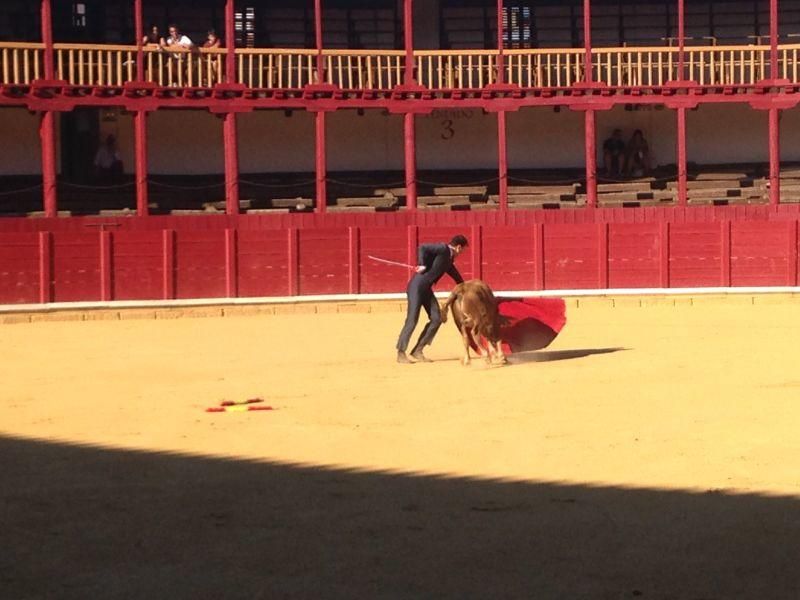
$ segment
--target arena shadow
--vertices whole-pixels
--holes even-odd
[[[535,362],[548,362],[581,358],[596,355],[608,354],[613,353],[630,350],[629,348],[619,347],[611,348],[583,349],[551,351],[539,351],[516,353],[509,355],[508,359],[511,364],[519,364]]]
[[[691,492],[440,477],[299,466],[131,451],[4,438],[0,440],[0,596],[4,599],[176,599],[383,598],[687,599],[786,599],[799,597],[800,498],[729,494],[722,490]]]

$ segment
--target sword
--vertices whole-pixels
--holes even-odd
[[[367,258],[382,263],[390,265],[404,267],[408,269],[416,269],[416,267],[405,263],[388,260],[369,255],[368,254]]]

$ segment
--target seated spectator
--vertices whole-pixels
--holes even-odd
[[[150,46],[155,45],[159,46],[164,44],[165,42],[164,38],[160,34],[159,29],[157,25],[151,25],[148,33],[143,36],[142,41],[142,46]]]
[[[649,146],[643,135],[642,131],[637,129],[633,134],[626,148],[626,166],[625,171],[629,176],[640,177],[647,175],[651,169],[651,164]]]
[[[625,156],[625,144],[622,138],[622,131],[619,129],[614,129],[611,137],[606,140],[603,145],[603,163],[606,176],[611,177],[621,177],[623,173]]]
[[[114,135],[108,135],[104,144],[100,146],[95,156],[94,163],[98,180],[107,183],[114,183],[120,180],[123,173],[123,164],[116,146],[116,141]]]
[[[219,38],[213,29],[207,32],[207,38],[202,47],[205,48],[220,48],[221,42]]]
[[[205,59],[210,67],[210,76],[214,79],[206,83],[210,86],[219,81],[219,76],[218,61],[219,55],[210,54],[206,55]],[[203,49],[220,48],[221,44],[221,41],[213,29],[208,31],[206,40],[202,46]],[[203,76],[201,72],[201,80]]]

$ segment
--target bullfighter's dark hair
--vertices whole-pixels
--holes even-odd
[[[454,235],[449,244],[454,247],[456,246],[460,246],[464,247],[468,246],[467,238],[463,235]]]

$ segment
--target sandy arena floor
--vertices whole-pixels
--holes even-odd
[[[393,303],[362,312],[234,316],[201,318],[108,320],[0,325],[4,351],[0,378],[0,599],[544,598],[791,599],[800,597],[800,371],[800,301],[783,296],[645,301],[592,299],[570,302],[567,327],[548,350],[516,357],[510,367],[460,366],[460,338],[448,323],[428,353],[433,364],[396,365],[393,346],[404,316]],[[210,414],[203,411],[223,399],[238,400],[261,395],[274,412]]]

